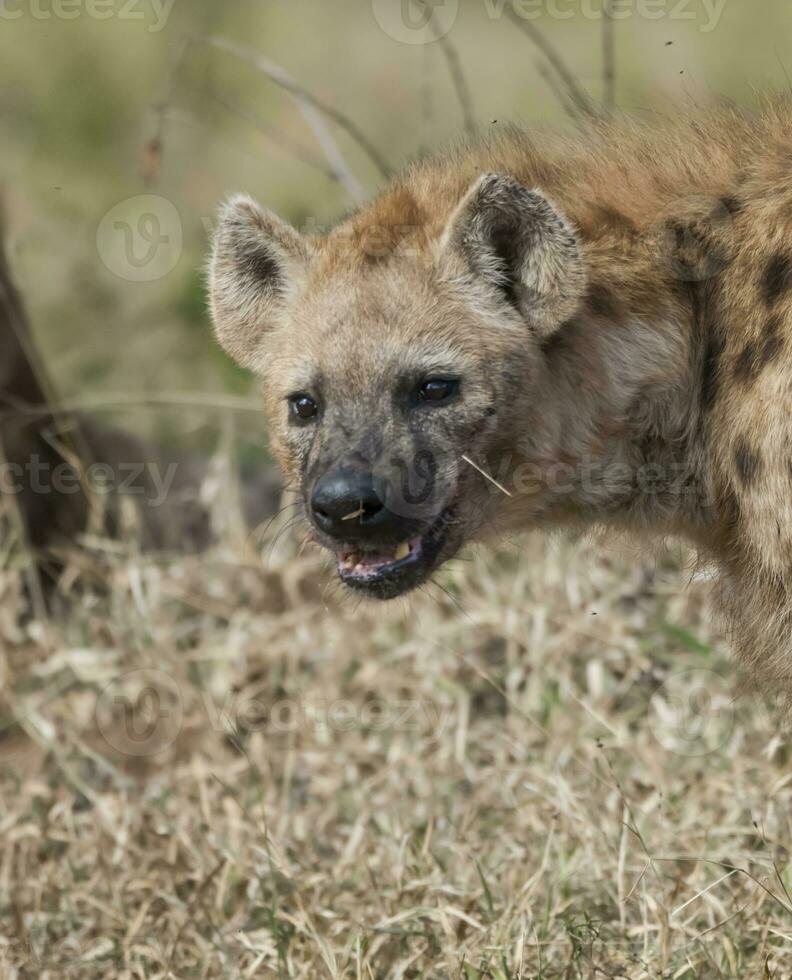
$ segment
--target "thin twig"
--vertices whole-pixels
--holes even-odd
[[[271,81],[289,93],[295,101],[332,166],[355,200],[363,200],[363,190],[356,177],[352,174],[322,117],[325,116],[333,121],[347,133],[367,155],[383,177],[390,177],[390,168],[382,155],[358,126],[344,114],[319,98],[299,83],[281,67],[270,59],[256,52],[220,37],[212,36],[199,36],[194,39],[229,53],[252,64]]]
[[[172,51],[169,63],[164,97],[154,108],[156,119],[155,131],[145,148],[143,166],[143,177],[146,184],[151,186],[158,178],[164,152],[166,123],[174,116],[172,109],[175,99],[175,87],[191,38],[181,37]],[[285,134],[268,127],[252,114],[234,105],[212,90],[207,89],[209,97],[220,103],[227,111],[241,118],[264,135],[268,139],[287,149],[291,154],[307,165],[318,170],[329,179],[341,182],[341,176],[337,171],[309,153],[295,141],[291,139]]]
[[[133,406],[139,409],[167,407],[182,407],[220,409],[229,409],[261,415],[261,403],[254,398],[230,395],[204,396],[200,393],[182,392],[165,393],[124,391],[87,396],[72,400],[64,399],[59,404],[59,410],[63,413],[76,413],[86,411],[99,411],[121,407]],[[0,409],[0,419],[25,415],[34,418],[50,413],[47,405],[14,404],[9,402],[12,407],[8,410]],[[0,404],[6,399],[0,392]]]
[[[714,888],[719,884],[733,875],[736,874],[738,869],[733,868],[698,892],[679,906],[671,911],[670,916],[672,918],[677,915],[686,908],[705,894]]]
[[[472,460],[467,455],[463,454],[461,458],[474,468],[497,488],[510,498],[512,496],[511,492]]]
[[[430,25],[447,63],[451,77],[463,115],[465,129],[468,135],[473,136],[477,130],[473,108],[471,92],[462,65],[459,55],[448,34],[439,28],[433,8],[430,15]]]
[[[427,154],[432,144],[435,119],[434,84],[433,72],[434,66],[434,46],[429,44],[423,46],[422,83],[421,88],[422,130],[420,156]]]
[[[252,112],[235,105],[225,98],[214,91],[207,90],[209,96],[217,102],[226,110],[244,121],[267,139],[281,148],[287,149],[289,153],[301,162],[315,169],[331,180],[340,181],[339,174],[330,166],[326,164],[319,158],[306,151],[297,141],[291,138],[285,133],[268,126]]]
[[[166,123],[169,111],[174,99],[176,85],[190,39],[182,36],[176,42],[169,55],[166,83],[163,98],[154,108],[156,115],[155,132],[145,146],[142,168],[143,182],[149,187],[159,178],[164,149]]]
[[[562,89],[561,84],[558,78],[552,71],[547,62],[541,59],[536,59],[535,63],[538,71],[550,89],[557,98],[562,108],[573,120],[581,120],[581,112],[577,106],[568,96],[566,92]]]
[[[331,167],[354,200],[359,203],[365,196],[362,186],[346,162],[322,115],[326,115],[339,121],[336,111],[322,103],[313,95],[301,86],[278,65],[264,56],[220,37],[207,36],[197,39],[250,63],[270,80],[290,94],[323,151]],[[349,121],[343,116],[345,126],[348,130]]]
[[[615,108],[615,82],[616,78],[615,63],[614,28],[611,0],[603,0],[602,23],[604,103],[608,111],[612,113]]]
[[[221,870],[226,861],[226,857],[222,857],[199,885],[197,891],[194,892],[186,908],[186,914],[171,947],[167,972],[170,973],[176,952],[183,936],[192,918],[192,914],[197,904],[212,881]]]
[[[577,82],[573,74],[555,48],[531,21],[521,18],[512,7],[506,4],[505,12],[516,26],[528,37],[541,52],[556,72],[563,83],[570,97],[579,110],[585,115],[596,116],[596,112],[589,98]]]

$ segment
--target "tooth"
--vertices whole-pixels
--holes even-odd
[[[402,559],[406,557],[410,552],[410,546],[408,542],[402,542],[397,546],[394,557],[397,561]]]

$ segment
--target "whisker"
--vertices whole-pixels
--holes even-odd
[[[435,580],[431,580],[431,582],[436,588],[440,589],[457,609],[463,615],[472,623],[476,621],[472,618],[464,607],[451,592],[446,589]]]
[[[302,521],[302,515],[299,514],[289,520],[278,532],[268,548],[265,559],[265,564],[272,560],[276,546],[283,536],[290,531]]]
[[[443,603],[434,595],[422,584],[418,586],[418,590],[436,604],[439,608],[443,609]]]
[[[249,541],[256,541],[264,538],[272,525],[281,515],[291,508],[299,506],[299,500],[286,504],[277,510],[275,514],[250,530],[249,537]]]

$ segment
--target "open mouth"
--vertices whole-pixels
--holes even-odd
[[[364,548],[356,545],[342,545],[337,551],[339,577],[346,585],[384,599],[395,597],[417,586],[427,578],[436,567],[452,521],[450,511],[445,511],[426,532],[394,545],[381,545]]]
[[[340,574],[346,579],[354,578],[364,580],[390,573],[406,567],[419,561],[423,551],[422,540],[419,536],[385,551],[365,552],[343,549],[339,555],[338,565]]]

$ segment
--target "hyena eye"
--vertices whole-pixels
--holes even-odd
[[[420,384],[417,393],[418,402],[435,404],[446,401],[453,397],[457,392],[459,388],[459,379],[437,378],[430,378]]]
[[[309,396],[304,394],[297,394],[289,397],[290,408],[294,416],[301,421],[305,421],[309,420],[317,415],[319,407],[316,401]]]

